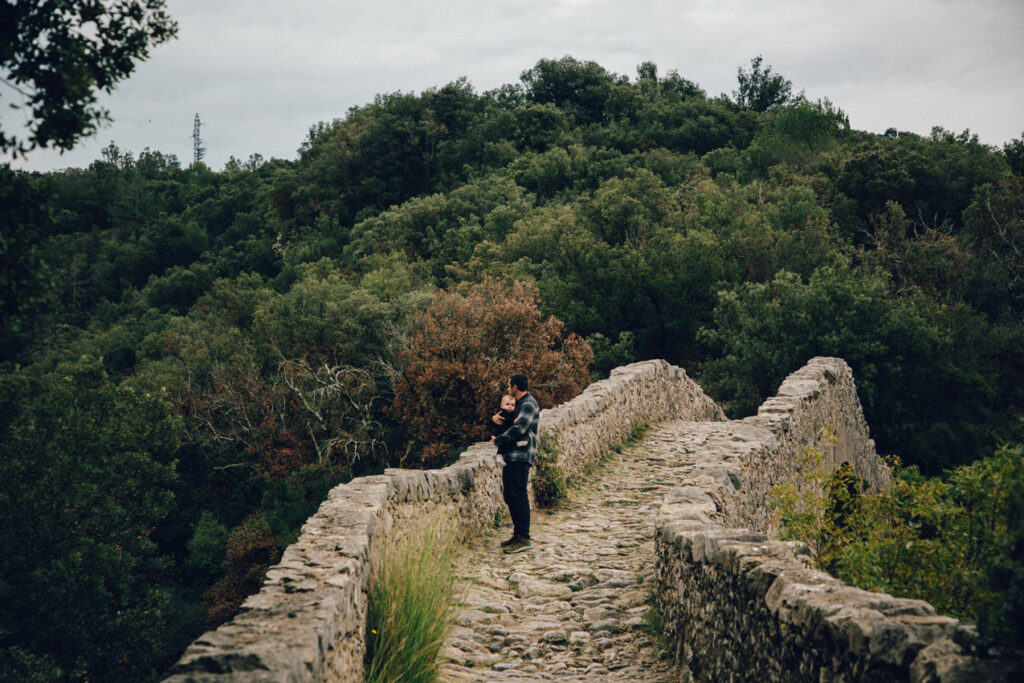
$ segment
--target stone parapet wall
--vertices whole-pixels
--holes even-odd
[[[363,477],[333,488],[318,510],[303,526],[298,540],[284,551],[281,561],[269,570],[260,592],[247,599],[234,619],[194,641],[170,672],[167,682],[223,682],[362,681],[368,594],[373,565],[395,524],[437,510],[446,513],[461,534],[468,535],[488,524],[501,500],[499,467],[489,444],[481,443],[468,448],[457,463],[444,469],[424,471],[388,470],[382,475]]]
[[[1011,681],[1009,663],[968,656],[955,641],[958,631],[971,629],[951,618],[937,615],[929,603],[855,589],[801,561],[793,546],[748,531],[677,518],[661,524],[657,541],[658,600],[667,637],[674,646],[676,661],[698,681],[748,680],[779,681]]]
[[[803,446],[821,448],[830,468],[847,461],[873,488],[887,485],[888,473],[868,437],[849,367],[841,359],[816,358],[785,380],[777,397],[767,400],[756,417],[725,423],[690,423],[678,425],[684,449],[697,463],[676,488],[666,495],[656,523],[656,597],[667,639],[675,651],[676,662],[698,681],[749,680],[834,681],[937,681],[1004,680],[1010,664],[968,656],[954,640],[960,631],[971,631],[954,619],[938,615],[929,603],[872,593],[845,585],[828,574],[811,568],[801,544],[779,542],[755,531],[770,528],[772,489],[801,475]],[[836,440],[821,439],[823,427],[836,436]]]
[[[772,490],[780,484],[800,479],[807,462],[800,457],[803,447],[814,449],[823,454],[826,471],[830,474],[846,461],[871,491],[889,486],[889,469],[877,455],[864,418],[851,368],[840,358],[816,357],[784,380],[775,396],[767,400],[758,408],[758,415],[744,419],[743,423],[764,428],[776,437],[775,454],[749,459],[745,462],[744,487],[736,508],[730,511],[730,523],[750,527],[762,532],[770,532]]]
[[[269,570],[260,592],[248,598],[234,619],[194,641],[169,673],[166,683],[245,681],[249,682],[362,681],[368,589],[374,563],[391,532],[408,519],[438,512],[447,516],[464,536],[476,533],[493,523],[496,511],[503,507],[500,468],[492,446],[485,442],[468,447],[457,463],[439,470],[386,470],[383,475],[364,477],[334,488],[319,509],[303,526],[299,539],[285,550],[280,562]],[[563,405],[541,412],[541,439],[553,439],[565,470],[576,473],[626,437],[638,422],[650,423],[673,417],[695,420],[725,419],[721,411],[683,371],[663,361],[645,361],[614,370],[610,378],[590,385],[581,395]]]
[[[721,409],[682,369],[663,360],[652,360],[635,363],[614,369],[608,379],[593,383],[580,395],[568,402],[543,412],[539,434],[541,441],[554,440],[560,464],[569,474],[587,471],[611,446],[622,442],[638,424],[650,425],[668,419],[676,418],[697,421],[721,421],[726,419]]]

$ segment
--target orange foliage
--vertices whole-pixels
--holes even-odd
[[[423,446],[422,459],[427,466],[437,466],[467,442],[489,438],[487,422],[497,409],[499,399],[510,375],[520,371],[530,379],[530,390],[542,408],[556,405],[578,394],[589,382],[588,369],[594,355],[589,345],[575,333],[562,340],[563,323],[552,316],[544,320],[539,309],[537,289],[531,282],[487,279],[478,284],[462,284],[455,291],[441,291],[418,319],[407,350],[400,354],[401,371],[396,381],[396,397],[392,405],[393,414]]]

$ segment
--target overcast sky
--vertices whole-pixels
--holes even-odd
[[[890,127],[926,134],[937,124],[958,132],[968,127],[986,143],[998,146],[1024,132],[1024,0],[433,0],[426,2],[391,0],[220,0],[168,0],[168,10],[181,26],[178,39],[161,46],[103,103],[115,121],[65,155],[39,150],[14,166],[41,170],[88,165],[109,142],[136,153],[147,147],[177,156],[185,166],[191,161],[193,117],[199,113],[209,166],[219,171],[231,155],[243,160],[253,154],[292,159],[311,125],[343,116],[350,107],[365,104],[382,92],[419,92],[466,76],[479,93],[513,81],[540,59],[571,55],[633,78],[638,64],[654,60],[661,74],[673,69],[714,95],[736,89],[736,69],[758,55],[812,99],[827,97],[848,113],[853,128],[881,132]],[[4,128],[11,129],[18,116],[4,113]],[[0,104],[10,102],[10,91],[4,91]]]

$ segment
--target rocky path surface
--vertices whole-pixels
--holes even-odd
[[[651,633],[654,550],[654,518],[663,495],[693,466],[692,441],[682,436],[689,423],[671,422],[653,427],[640,442],[612,455],[580,488],[570,490],[568,500],[554,513],[534,511],[532,522],[533,546],[518,554],[502,554],[497,544],[511,533],[505,526],[471,542],[458,567],[468,587],[456,625],[443,649],[442,681],[678,681],[680,676]]]

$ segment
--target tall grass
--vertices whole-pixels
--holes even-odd
[[[372,683],[425,683],[438,680],[438,654],[452,626],[459,597],[457,580],[452,567],[459,544],[450,523],[446,525],[437,515],[412,522],[403,528],[399,537],[385,548],[371,583],[367,624],[367,638],[366,681]]]

